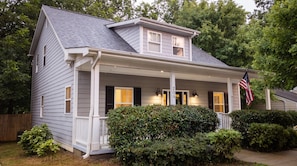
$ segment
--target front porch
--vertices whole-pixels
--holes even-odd
[[[229,67],[219,67],[198,65],[190,62],[178,61],[170,61],[159,59],[142,57],[134,55],[113,54],[108,52],[94,51],[92,50],[92,54],[97,53],[97,56],[91,57],[90,53],[83,56],[77,56],[74,64],[75,70],[74,89],[74,93],[73,140],[73,147],[90,155],[108,153],[112,152],[108,143],[108,132],[106,122],[107,111],[116,107],[126,105],[130,106],[137,105],[149,105],[153,104],[172,105],[180,104],[193,105],[198,105],[210,108],[219,112],[218,116],[221,122],[219,128],[230,128],[230,119],[226,113],[241,109],[240,100],[240,92],[238,84],[244,72],[240,70]],[[155,94],[158,88],[162,94]],[[198,95],[194,95],[194,90]]]

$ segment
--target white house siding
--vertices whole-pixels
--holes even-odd
[[[129,43],[132,48],[134,48],[135,51],[139,53],[140,51],[140,27],[138,26],[134,26],[132,27],[127,27],[123,28],[115,29],[116,33],[120,35],[127,43]]]
[[[78,114],[76,115],[81,116],[87,116],[89,115],[90,107],[90,82],[91,76],[90,72],[80,71],[79,70],[78,79]]]
[[[184,57],[180,57],[173,55],[172,37],[175,34],[172,34],[156,30],[146,29],[148,28],[143,28],[143,53],[147,55],[162,57],[164,57],[170,59],[185,60],[189,61],[190,59],[190,48],[189,39],[188,37],[184,37],[185,47],[184,48],[185,52],[184,50],[185,55]],[[148,49],[148,31],[152,31],[157,32],[162,34],[161,45],[161,53],[149,52]],[[176,35],[174,36],[179,36],[180,35]],[[179,37],[183,37],[184,36],[181,36]]]
[[[236,84],[232,84],[233,98],[232,97],[233,101],[233,111],[237,110],[241,110],[240,103],[241,105],[240,101],[241,103],[240,98],[238,90],[239,91],[238,85],[239,86],[236,82]]]
[[[161,97],[155,96],[155,92],[157,88],[164,89],[169,89],[169,78],[163,78],[145,77],[139,76],[123,75],[103,73],[100,73],[100,96],[99,100],[100,106],[100,116],[105,116],[105,86],[126,87],[141,87],[142,105],[157,104],[161,104]],[[200,105],[208,108],[208,91],[227,92],[227,85],[223,83],[202,82],[196,81],[180,80],[176,79],[176,90],[189,90],[189,105]],[[191,93],[193,89],[197,90],[199,97],[192,97]],[[85,113],[83,114],[86,116],[89,114]],[[88,86],[87,83],[83,85]],[[78,87],[81,88],[83,87]]]
[[[48,125],[54,136],[54,139],[59,142],[62,146],[71,148],[72,144],[72,111],[69,115],[64,113],[65,105],[65,86],[71,86],[72,97],[71,104],[71,112],[73,107],[72,105],[73,101],[73,79],[74,73],[73,68],[67,66],[64,60],[64,55],[63,50],[54,34],[54,33],[49,23],[48,26],[44,26],[41,34],[39,43],[36,49],[33,60],[34,64],[32,70],[32,76],[31,109],[32,115],[33,125],[39,125],[45,123]],[[40,113],[40,108],[41,96],[44,96],[44,109],[42,118],[39,117]],[[46,64],[47,65],[43,66],[43,48],[45,44],[47,48],[46,60]],[[38,73],[35,73],[35,65],[36,55],[39,55],[39,68]]]
[[[276,95],[276,100],[272,100],[271,103],[271,109],[274,110],[282,110],[286,111],[293,110],[297,111],[297,103],[293,101],[289,100],[288,99],[277,96]],[[266,108],[265,104],[260,103],[262,104],[257,104],[254,106],[252,106],[256,109],[265,110]]]

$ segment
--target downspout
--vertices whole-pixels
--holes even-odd
[[[85,159],[89,157],[90,156],[91,148],[92,136],[93,126],[93,122],[94,106],[94,99],[95,101],[93,91],[95,85],[94,84],[92,78],[94,78],[95,77],[91,75],[91,104],[90,104],[91,106],[89,116],[88,132],[87,143],[87,148],[86,153],[87,154],[83,155],[83,159]],[[101,51],[100,52],[99,50],[96,58],[92,65],[91,70],[94,70],[95,67],[101,57]]]

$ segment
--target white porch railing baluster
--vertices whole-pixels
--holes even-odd
[[[100,117],[99,120],[100,129],[99,134],[99,140],[100,148],[105,148],[109,147],[109,143],[108,138],[109,138],[107,125],[106,121],[108,117]]]
[[[219,127],[219,129],[231,129],[231,124],[232,120],[229,115],[228,113],[221,113],[217,112],[217,116],[218,116],[220,122]]]

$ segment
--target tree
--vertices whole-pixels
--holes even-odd
[[[199,4],[194,1],[185,1],[179,13],[175,23],[182,26],[188,27],[194,29],[198,30],[202,33],[198,37],[194,39],[194,44],[201,48],[210,53],[215,57],[219,59],[229,65],[234,66],[250,66],[246,64],[246,59],[250,57],[246,55],[245,56],[245,52],[241,46],[241,43],[236,42],[241,40],[239,37],[237,40],[238,34],[238,30],[241,26],[245,24],[245,19],[246,13],[242,7],[235,4],[233,0],[219,0],[215,2],[208,3],[206,0],[202,0]]]
[[[275,2],[275,3],[267,14],[267,25],[263,29],[263,36],[257,45],[257,49],[254,58],[253,67],[261,71],[261,73],[264,77],[265,84],[272,88],[278,88],[291,89],[297,85],[297,30],[297,17],[296,19],[297,11],[297,0],[279,0]]]

